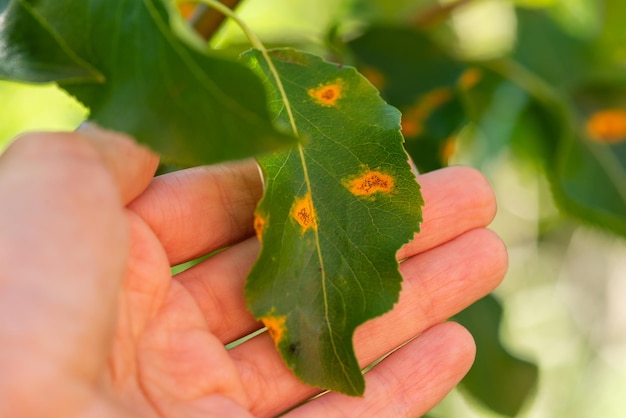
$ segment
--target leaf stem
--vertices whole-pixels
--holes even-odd
[[[250,42],[252,46],[260,51],[267,63],[269,70],[274,78],[287,112],[293,134],[298,138],[298,130],[290,103],[279,75],[266,48],[257,36],[252,31],[247,24],[234,13],[233,10],[216,0],[194,0],[213,8],[236,22]]]
[[[240,27],[253,46],[260,51],[267,63],[269,70],[275,81],[286,110],[291,128],[294,136],[299,137],[298,130],[292,108],[280,77],[267,50],[260,40],[251,30],[244,21],[239,18],[233,11],[216,0],[194,0],[214,8],[228,17],[234,20]],[[325,303],[327,325],[331,338],[331,344],[335,347],[331,324],[328,320],[328,313],[329,305],[326,299],[327,295],[326,286],[326,271],[321,251],[319,232],[316,227],[314,232],[317,255],[320,265],[322,280],[321,279]],[[299,141],[297,145],[300,160],[302,165],[304,181],[309,192],[312,192],[312,183],[310,177],[302,143]],[[311,204],[313,209],[313,213],[316,213],[313,197]]]

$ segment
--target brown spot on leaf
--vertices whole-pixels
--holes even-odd
[[[587,135],[591,139],[598,142],[613,144],[626,140],[626,109],[605,109],[592,114],[587,121],[586,126]]]

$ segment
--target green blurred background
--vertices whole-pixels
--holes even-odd
[[[480,0],[456,2],[424,0],[320,0],[313,2],[250,0],[240,3],[240,14],[267,44],[295,46],[358,66],[375,84],[379,84],[384,96],[408,115],[423,96],[437,88],[450,88],[454,98],[429,110],[423,118],[425,132],[411,139],[406,125],[407,145],[424,171],[448,164],[467,164],[481,169],[490,179],[499,201],[499,211],[492,228],[504,238],[510,253],[510,269],[502,286],[494,294],[503,306],[503,320],[499,326],[503,346],[517,357],[538,365],[538,381],[516,416],[534,418],[623,417],[626,403],[626,244],[619,229],[626,212],[603,217],[602,207],[595,212],[567,194],[574,186],[568,182],[569,162],[562,161],[565,139],[554,139],[580,131],[594,110],[621,107],[626,76],[626,37],[621,30],[626,14],[622,0],[536,0],[532,1]],[[72,130],[88,115],[86,110],[54,86],[29,86],[0,81],[0,149],[25,130]],[[406,44],[395,45],[408,65],[416,65],[415,71],[395,75],[397,67],[372,69],[380,58],[371,42],[389,35],[386,30],[414,30],[418,26],[420,36],[407,35]],[[434,417],[502,417],[460,387],[428,415]],[[609,177],[615,184],[608,185],[605,178],[591,170],[581,182],[587,188],[611,193],[624,189],[626,157],[620,141],[617,145],[590,145],[591,154],[611,148],[617,162]],[[246,41],[234,25],[224,24],[211,43],[229,53],[241,50]],[[453,84],[469,68],[480,68],[475,86],[464,90]],[[560,105],[581,120],[563,122]],[[415,82],[415,97],[405,97],[402,87]],[[496,398],[507,396],[494,390],[484,396]],[[432,43],[438,46],[425,57],[420,56]],[[506,66],[503,57],[519,64],[521,68]],[[385,43],[382,48],[384,54],[393,48]],[[585,166],[584,158],[573,166]],[[394,76],[401,88],[394,89]],[[515,391],[514,385],[501,390]]]

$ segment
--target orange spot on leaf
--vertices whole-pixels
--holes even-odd
[[[351,179],[347,184],[348,189],[354,196],[369,196],[378,193],[389,193],[393,190],[395,182],[393,177],[378,171],[369,171],[369,170],[362,175],[356,178]]]
[[[317,223],[316,216],[313,205],[310,192],[306,194],[306,195],[296,201],[292,207],[291,211],[291,215],[297,222],[302,228],[303,233],[310,229],[317,229]]]
[[[196,7],[196,3],[190,2],[183,2],[178,5],[179,12],[180,12],[182,16],[186,19],[190,17],[193,13],[194,12]]]
[[[266,316],[259,318],[263,323],[267,329],[269,334],[273,340],[276,346],[281,342],[286,332],[286,316],[274,315],[272,309],[272,312]]]
[[[482,77],[482,73],[479,69],[475,68],[470,68],[462,73],[458,81],[458,84],[461,89],[467,91],[473,88],[477,84],[481,81]]]
[[[262,238],[266,222],[265,218],[259,214],[257,214],[254,219],[254,228],[256,235],[260,242],[262,242]]]
[[[309,89],[308,94],[319,104],[323,106],[330,107],[335,106],[337,101],[342,98],[343,94],[343,83],[341,79],[337,79],[336,81],[330,83],[324,84],[320,84],[318,87]]]
[[[421,96],[416,104],[404,110],[401,124],[402,132],[405,137],[416,137],[422,134],[424,130],[424,123],[433,112],[444,104],[451,100],[453,96],[451,90],[447,88],[438,88]]]
[[[626,109],[605,109],[592,114],[587,121],[586,126],[587,135],[591,139],[598,142],[611,144],[621,142],[626,140]]]
[[[456,138],[453,136],[446,140],[443,146],[441,153],[442,162],[447,165],[449,160],[454,154],[456,152],[457,144]]]

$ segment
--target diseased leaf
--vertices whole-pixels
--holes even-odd
[[[584,222],[626,237],[626,80],[620,67],[603,60],[601,73],[594,71],[593,51],[602,43],[584,42],[569,35],[544,13],[537,11],[519,11],[519,15],[520,33],[518,46],[514,56],[521,61],[522,67],[504,66],[503,73],[526,88],[533,99],[533,111],[543,123],[544,129],[546,168],[555,199],[560,208]],[[536,39],[553,39],[558,48],[551,48],[551,55],[537,50],[535,45],[544,45]],[[528,67],[531,75],[520,76],[519,68]],[[540,75],[547,83],[542,82],[536,75]]]
[[[287,365],[306,383],[352,395],[363,394],[364,380],[353,350],[352,338],[355,328],[364,322],[390,310],[398,299],[401,279],[395,254],[419,229],[422,201],[417,183],[402,145],[399,112],[381,99],[373,86],[353,69],[326,62],[317,57],[288,49],[271,51],[272,59],[285,87],[299,133],[305,140],[304,147],[260,159],[266,182],[266,192],[257,209],[256,229],[263,244],[260,255],[248,278],[245,290],[249,308],[267,327]],[[252,51],[243,57],[266,81],[271,92],[276,92],[275,82],[260,52]],[[288,123],[285,104],[279,94],[272,93],[271,107],[281,121]]]
[[[185,165],[196,165],[260,154],[291,142],[290,138],[274,130],[266,108],[266,96],[261,82],[248,68],[236,62],[212,55],[185,42],[174,31],[172,22],[179,18],[168,0],[0,0],[0,78],[33,82],[56,82],[91,109],[90,119],[106,128],[128,133],[152,147],[167,159]]]
[[[556,184],[554,189],[556,200],[571,212],[587,222],[591,222],[614,233],[626,236],[626,88],[623,83],[613,82],[609,84],[591,84],[580,87],[574,97],[577,110],[574,115],[576,122],[573,130],[568,124],[562,127],[562,136],[552,172]]]

